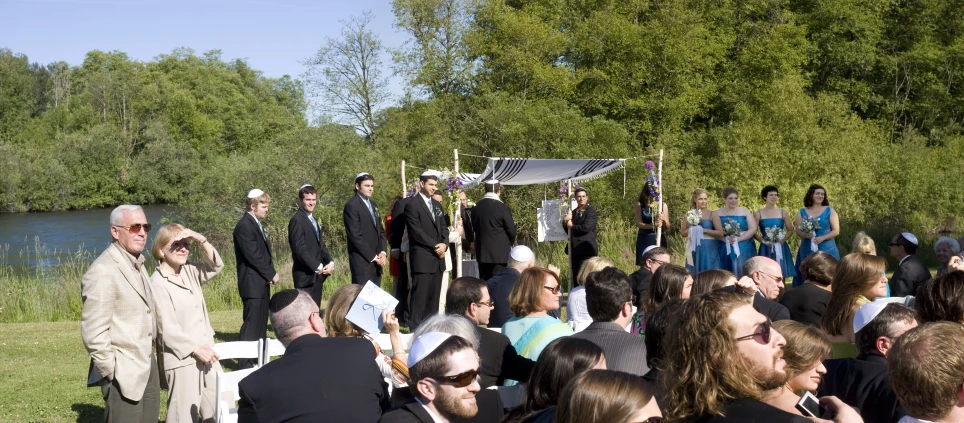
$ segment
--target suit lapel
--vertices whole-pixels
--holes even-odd
[[[320,245],[320,227],[313,224],[306,211],[299,209],[302,213],[303,219],[307,224],[316,234],[316,240]]]
[[[111,244],[110,255],[114,259],[126,280],[147,305],[147,299],[143,284],[136,275],[128,257],[126,257],[124,252],[115,244]]]
[[[262,238],[266,246],[270,255],[271,247],[270,242],[267,237],[263,229],[263,226],[259,226],[259,222],[250,212],[245,212],[246,216],[257,229],[258,233],[262,235]]]

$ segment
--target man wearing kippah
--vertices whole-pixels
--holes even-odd
[[[432,199],[441,175],[438,171],[430,170],[423,173],[419,179],[420,192],[406,202],[404,212],[406,216],[405,220],[410,246],[409,256],[412,276],[410,297],[411,301],[410,326],[414,330],[424,319],[439,313],[442,278],[445,267],[445,254],[447,253],[449,232],[444,220],[444,209],[440,203]]]
[[[480,279],[488,280],[504,271],[508,263],[509,257],[509,251],[516,239],[516,229],[510,209],[501,201],[501,184],[496,180],[489,180],[484,182],[485,195],[476,205],[473,209],[471,220],[474,235],[475,251],[478,262]]]
[[[897,297],[911,296],[915,295],[919,285],[931,278],[931,274],[927,267],[917,258],[916,254],[919,244],[917,237],[913,233],[903,232],[894,236],[890,242],[889,247],[890,255],[898,260],[898,266],[889,282],[892,296]]]
[[[238,290],[243,302],[243,322],[239,332],[239,341],[255,341],[266,337],[268,314],[269,286],[278,282],[279,276],[273,267],[273,262],[270,243],[262,225],[269,208],[270,196],[259,189],[252,189],[246,196],[246,211],[234,228],[233,237],[238,276]],[[243,369],[253,367],[256,359],[240,359],[239,368]]]
[[[355,177],[355,194],[345,205],[343,211],[343,219],[346,232],[350,268],[353,284],[365,285],[369,280],[380,287],[383,268],[387,263],[386,237],[380,214],[376,204],[371,198],[374,187],[374,177],[363,171]]]
[[[316,303],[320,304],[324,282],[332,272],[335,264],[325,243],[322,229],[312,213],[317,203],[317,190],[311,184],[306,184],[299,188],[298,195],[299,208],[291,218],[288,225],[288,241],[292,256],[292,276],[295,288],[306,290]]]

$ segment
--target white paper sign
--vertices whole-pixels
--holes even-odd
[[[568,237],[561,223],[560,204],[560,200],[543,200],[542,208],[537,209],[538,231],[538,242],[562,241],[567,240]]]
[[[383,310],[394,310],[399,301],[376,285],[369,280],[361,291],[356,299],[353,303],[346,317],[348,321],[352,322],[368,333],[373,335],[380,333],[384,325],[381,316]]]

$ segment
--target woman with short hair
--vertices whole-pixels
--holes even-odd
[[[831,299],[832,281],[837,269],[838,261],[831,255],[822,251],[818,251],[805,259],[800,265],[800,277],[804,280],[803,284],[791,289],[778,301],[788,309],[792,320],[811,326],[820,327],[822,318]]]
[[[945,236],[941,236],[935,244],[934,248],[936,256],[941,264],[937,271],[936,276],[937,276],[947,273],[948,269],[948,263],[953,256],[961,253],[961,246],[958,241],[950,237]]]
[[[786,211],[776,205],[779,200],[779,192],[776,186],[768,185],[762,189],[761,196],[765,203],[765,207],[754,213],[754,217],[759,223],[759,232],[755,235],[755,239],[760,242],[758,254],[762,256],[768,257],[778,262],[781,268],[783,278],[786,280],[797,277],[797,274],[790,249],[786,242],[791,238],[794,232],[792,221],[786,217]],[[785,230],[785,235],[774,243],[766,237],[768,228],[773,231]]]
[[[561,290],[557,275],[549,269],[538,267],[524,269],[509,296],[510,308],[514,315],[502,327],[502,333],[507,336],[519,355],[532,360],[536,359],[550,342],[558,338],[574,334],[570,326],[549,315],[548,311],[558,309]]]

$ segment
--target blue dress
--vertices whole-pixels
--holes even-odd
[[[644,250],[648,247],[656,244],[656,230],[638,228],[636,243],[636,266],[643,266],[644,264],[642,257]],[[653,215],[651,207],[641,207],[641,219],[643,223],[651,225],[653,224]],[[662,232],[659,246],[667,247],[668,245],[666,239],[666,231]]]
[[[779,262],[782,270],[782,275],[785,279],[796,278],[797,274],[793,260],[791,251],[788,245],[785,243],[781,245],[782,253],[782,262]],[[785,221],[783,217],[777,218],[762,218],[759,227],[761,234],[765,234],[765,228],[776,227],[781,228],[785,228]],[[759,255],[768,257],[776,260],[776,255],[773,247],[760,242],[759,249]]]
[[[824,211],[817,218],[821,227],[816,232],[817,237],[825,235],[831,231],[830,220],[831,207],[826,207]],[[809,239],[801,239],[801,244],[797,254],[796,267],[797,272],[799,275],[799,264],[810,255],[814,252],[811,248],[811,243]],[[818,249],[831,255],[838,260],[841,258],[834,238],[822,242],[818,245]],[[801,278],[795,278],[792,285],[795,287],[805,282]],[[805,208],[800,208],[801,217],[809,217]]]
[[[743,276],[742,269],[745,262],[756,255],[756,251],[754,239],[749,239],[738,243],[733,247],[739,248],[740,256],[736,258],[735,251],[732,255],[727,255],[726,245],[725,241],[721,241],[719,247],[719,252],[721,268],[733,272],[739,278]],[[748,231],[748,222],[745,216],[724,216],[720,215],[721,223],[725,225],[728,219],[736,221],[743,232]]]
[[[704,235],[699,246],[697,246],[693,259],[695,265],[686,265],[687,270],[694,276],[698,273],[707,270],[718,269],[722,268],[720,257],[721,248],[725,248],[722,241],[714,239],[708,236]],[[714,230],[713,224],[711,219],[702,219],[699,225],[706,230]],[[687,240],[687,249],[689,244]]]

